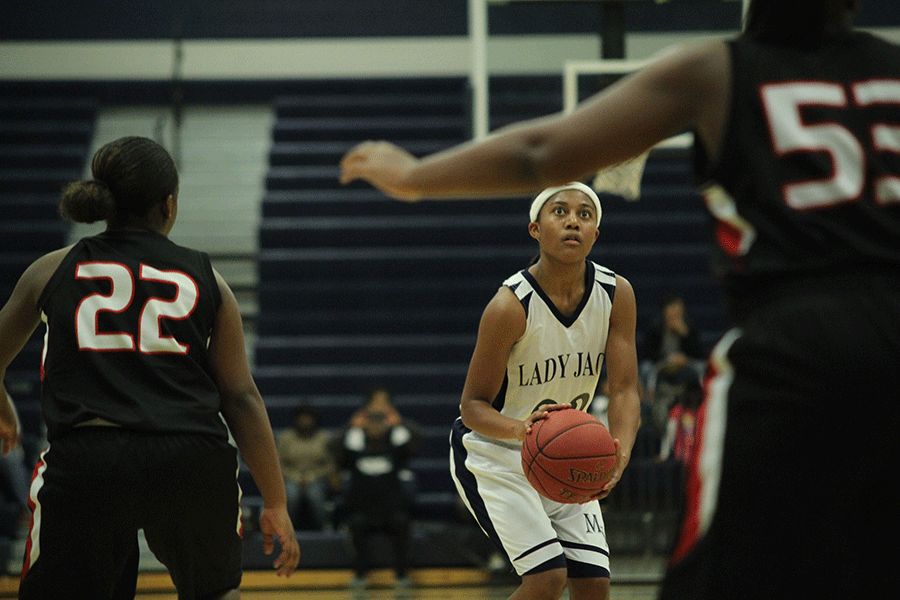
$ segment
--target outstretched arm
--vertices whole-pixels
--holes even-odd
[[[268,555],[274,550],[274,537],[279,539],[282,551],[274,563],[279,575],[289,576],[299,563],[300,552],[294,529],[287,511],[286,495],[273,433],[263,400],[253,380],[245,350],[241,318],[235,297],[220,275],[215,273],[223,297],[209,345],[210,360],[222,401],[222,413],[242,455],[263,497],[264,509],[260,519],[264,549]]]
[[[393,197],[406,200],[426,198],[494,196],[531,192],[578,179],[638,155],[665,139],[693,127],[714,152],[727,105],[727,52],[723,42],[713,42],[671,52],[580,105],[573,113],[553,115],[516,124],[500,130],[481,142],[464,144],[421,159],[387,142],[365,142],[348,152],[341,162],[341,181],[345,184],[358,179],[364,180]]]

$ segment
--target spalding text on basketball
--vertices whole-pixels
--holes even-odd
[[[570,467],[567,481],[574,483],[599,483],[608,481],[612,476],[615,468],[604,471],[593,473]]]

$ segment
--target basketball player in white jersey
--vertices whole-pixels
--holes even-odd
[[[523,581],[510,599],[559,599],[568,583],[570,600],[597,600],[609,598],[609,550],[598,500],[608,494],[627,465],[640,419],[635,334],[636,310],[633,289],[627,280],[586,259],[598,235],[601,207],[595,192],[580,182],[544,190],[532,204],[529,232],[540,244],[540,257],[528,268],[508,278],[484,310],[461,402],[461,417],[455,422],[451,436],[451,471],[461,497],[487,535],[507,556]],[[542,498],[526,479],[521,466],[520,449],[524,436],[548,411],[567,407],[586,411],[595,391],[605,359],[610,385],[609,423],[612,435],[617,441],[617,461],[614,477],[596,498],[584,504],[562,504]]]

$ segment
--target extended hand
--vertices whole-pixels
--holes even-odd
[[[345,154],[340,163],[341,169],[340,182],[345,185],[357,179],[366,181],[386,194],[400,200],[413,201],[420,199],[417,195],[404,188],[405,177],[418,161],[412,154],[390,143],[367,141],[358,145]]]

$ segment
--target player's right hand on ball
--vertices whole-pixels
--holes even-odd
[[[525,436],[531,433],[532,427],[536,422],[545,418],[549,411],[566,409],[571,408],[571,404],[544,404],[532,412],[523,422],[524,427],[523,434],[518,440],[523,441]]]

